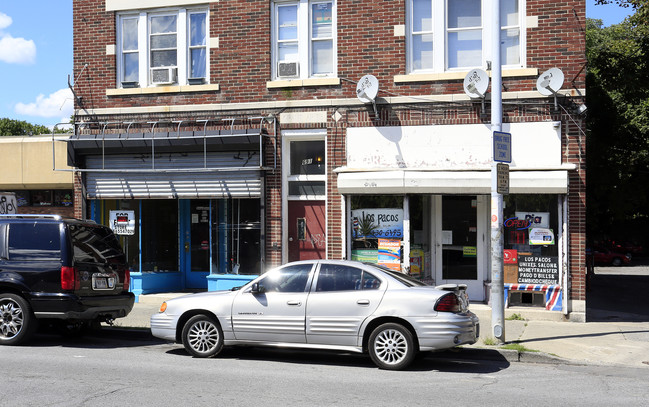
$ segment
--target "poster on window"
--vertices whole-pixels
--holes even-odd
[[[135,224],[134,211],[130,210],[111,210],[109,213],[109,222],[110,227],[116,235],[134,235],[135,231]]]
[[[537,256],[533,255],[529,256],[523,255],[519,255],[518,282],[522,284],[536,284],[555,285],[559,284],[559,274],[558,257],[544,256]]]
[[[544,228],[531,228],[529,232],[529,241],[530,245],[555,245],[555,239],[554,234],[552,229]]]
[[[401,241],[394,239],[378,239],[378,264],[387,267],[396,271],[401,271],[401,266],[400,261],[401,255]]]
[[[401,239],[403,236],[403,209],[391,208],[371,208],[369,209],[360,209],[351,211],[352,221],[352,230],[353,238],[382,238]]]

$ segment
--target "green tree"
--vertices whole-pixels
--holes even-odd
[[[53,132],[45,126],[39,125],[33,125],[28,123],[24,121],[20,121],[6,118],[2,118],[0,121],[0,136],[23,136],[27,135],[50,134]]]
[[[645,79],[649,66],[649,29],[642,19],[646,18],[647,0],[639,1],[615,1],[620,5],[634,8],[636,12],[620,24],[603,28],[601,20],[587,19],[586,46],[588,64],[587,83],[588,127],[587,159],[588,193],[588,231],[590,240],[608,236],[619,239],[633,239],[633,230],[644,238],[649,222],[649,82]],[[598,1],[605,4],[610,1]]]

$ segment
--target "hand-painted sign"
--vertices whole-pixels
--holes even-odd
[[[399,239],[403,238],[403,209],[389,208],[373,208],[371,209],[360,209],[351,211],[352,218],[353,234],[354,238],[364,237],[377,238],[392,238]]]

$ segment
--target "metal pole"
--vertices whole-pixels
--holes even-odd
[[[492,159],[491,172],[491,291],[492,323],[492,332],[495,338],[501,343],[505,343],[504,304],[503,248],[503,196],[497,192],[497,162]],[[502,131],[502,80],[500,32],[501,28],[500,7],[500,0],[492,0],[492,75],[491,120],[492,139],[494,131]]]

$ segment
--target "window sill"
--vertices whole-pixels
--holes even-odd
[[[144,95],[168,93],[202,92],[211,91],[219,91],[219,84],[207,84],[205,85],[186,85],[164,86],[137,88],[130,88],[108,89],[106,91],[106,96],[119,96],[140,95]]]
[[[460,80],[465,78],[469,71],[456,71],[452,72],[437,73],[423,74],[419,74],[397,75],[393,78],[395,83],[426,82],[453,80]],[[502,69],[502,77],[513,77],[534,76],[538,75],[538,68],[517,68],[515,69]]]
[[[277,88],[299,87],[316,86],[331,86],[340,85],[341,82],[339,78],[311,78],[309,79],[280,80],[275,80],[267,82],[266,85],[268,89]]]

